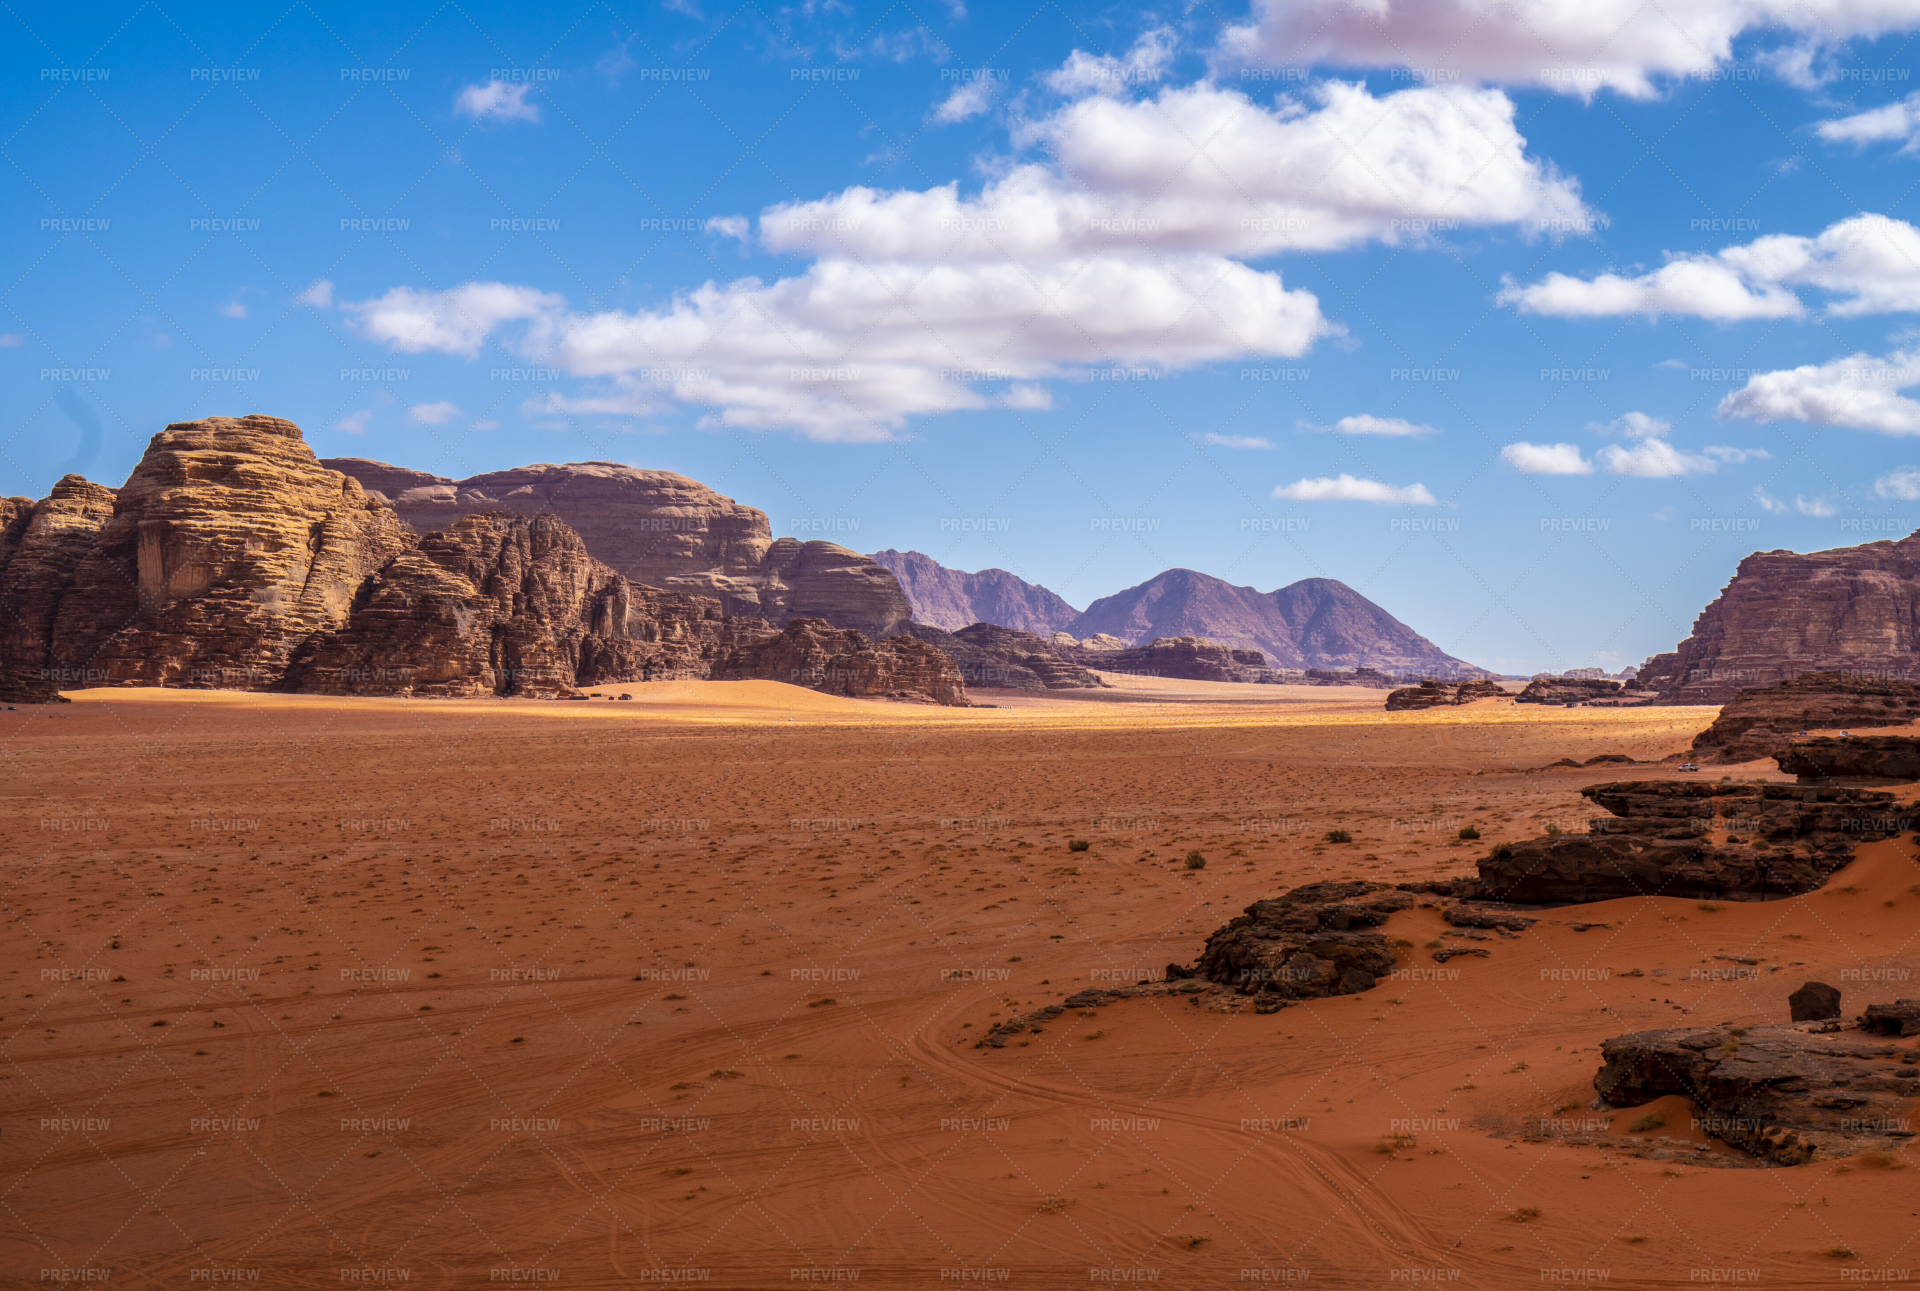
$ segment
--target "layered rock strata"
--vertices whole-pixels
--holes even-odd
[[[1862,779],[1896,782],[1920,782],[1920,736],[1835,736],[1805,738],[1774,751],[1773,756],[1782,771],[1796,776],[1802,783],[1816,783],[1836,779]]]
[[[882,698],[967,707],[964,680],[955,662],[933,646],[909,636],[899,636],[874,644],[856,630],[835,628],[821,619],[794,619],[778,634],[733,650],[712,672],[713,680],[777,680],[835,695]]]
[[[1609,679],[1547,677],[1532,679],[1515,698],[1516,703],[1561,705],[1578,704],[1598,699],[1619,697],[1624,689],[1623,683]]]
[[[1782,1166],[1854,1155],[1867,1149],[1898,1149],[1912,1137],[1907,1114],[1920,1076],[1920,1054],[1832,1021],[1747,1027],[1725,1026],[1640,1032],[1605,1039],[1594,1087],[1605,1102],[1618,1106],[1636,1106],[1670,1094],[1688,1098],[1699,1108],[1699,1123],[1707,1134]]]
[[[1146,645],[1117,650],[1087,647],[1061,647],[1059,653],[1073,663],[1106,673],[1187,680],[1226,682],[1261,682],[1275,679],[1259,650],[1233,648],[1200,637],[1190,637],[1157,638]]]
[[[1755,553],[1742,560],[1733,579],[1696,619],[1690,636],[1672,652],[1651,658],[1639,669],[1640,682],[1660,691],[1663,703],[1722,705],[1743,689],[1776,683],[1809,672],[1841,670],[1900,678],[1920,675],[1920,532],[1906,538],[1803,554],[1783,550]]]
[[[1808,672],[1785,682],[1740,690],[1725,704],[1713,723],[1693,740],[1692,752],[1697,761],[1728,764],[1766,757],[1796,733],[1812,729],[1859,728],[1898,725],[1920,720],[1920,683],[1853,672]]]
[[[55,658],[53,628],[77,568],[94,547],[100,528],[113,516],[114,491],[69,474],[56,483],[48,498],[36,502],[23,498],[0,500],[0,700],[42,702],[52,699],[61,687],[80,688],[106,680],[88,661]]]
[[[581,535],[589,552],[632,583],[716,598],[726,614],[783,623],[793,617],[813,617],[878,638],[893,635],[911,620],[911,604],[892,573],[867,556],[826,540],[774,539],[768,516],[682,475],[603,462],[531,465],[454,480],[363,459],[339,458],[322,463],[359,479],[368,492],[421,532],[446,529],[463,513],[497,511],[528,517],[556,513]],[[794,523],[827,527],[832,518],[805,517]]]
[[[1394,690],[1387,697],[1385,704],[1386,711],[1403,711],[1462,705],[1484,698],[1505,698],[1507,693],[1496,681],[1443,682],[1427,680],[1416,686]]]
[[[1625,781],[1588,786],[1581,794],[1611,814],[1591,821],[1589,834],[1564,833],[1501,846],[1478,862],[1481,892],[1486,899],[1526,904],[1570,904],[1633,896],[1654,896],[1752,901],[1780,899],[1812,891],[1851,859],[1857,844],[1883,839],[1913,828],[1914,821],[1889,793],[1867,789],[1702,781]]]

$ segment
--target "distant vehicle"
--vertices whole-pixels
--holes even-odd
[[[1683,772],[1694,772],[1699,770],[1699,765],[1692,763],[1682,763],[1676,769]]]

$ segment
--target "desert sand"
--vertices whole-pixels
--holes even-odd
[[[1434,910],[1394,915],[1404,971],[1371,991],[1260,1015],[1156,998],[1073,1012],[1004,1050],[973,1046],[993,1022],[1090,987],[1156,978],[1250,901],[1323,877],[1408,880],[1468,874],[1486,846],[1586,822],[1582,785],[1674,767],[1543,769],[1558,758],[1679,753],[1715,709],[1523,709],[1503,700],[1389,716],[1377,691],[1127,681],[1092,699],[993,695],[967,710],[831,698],[771,682],[630,684],[588,702],[355,700],[190,691],[74,691],[71,704],[0,711],[7,953],[0,993],[0,1275],[11,1285],[481,1286],[1228,1286],[1835,1284],[1894,1279],[1915,1263],[1920,1191],[1905,1161],[1758,1169],[1698,1132],[1682,1099],[1617,1114],[1589,1111],[1602,1038],[1684,1022],[1785,1021],[1787,994],[1810,978],[1841,986],[1848,1010],[1902,993],[1920,959],[1920,884],[1909,840],[1872,844],[1821,893],[1749,906],[1652,899],[1562,908],[1478,958],[1433,963]],[[1779,775],[1769,762],[1701,774]]]

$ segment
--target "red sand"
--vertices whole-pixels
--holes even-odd
[[[1166,1285],[1837,1285],[1914,1265],[1920,1194],[1906,1164],[1727,1169],[1677,1099],[1624,1115],[1589,1112],[1598,1043],[1610,1034],[1684,1022],[1784,1020],[1786,994],[1810,978],[1841,985],[1849,1006],[1912,991],[1920,881],[1906,843],[1871,844],[1826,892],[1758,905],[1633,900],[1557,911],[1483,960],[1430,961],[1434,911],[1396,915],[1408,976],[1366,993],[1259,1016],[1143,999],[1072,1015],[1004,1051],[972,1048],[991,1022],[1091,985],[1157,975],[1250,901],[1319,877],[1419,878],[1466,873],[1485,846],[1592,815],[1579,786],[1666,768],[1537,769],[1556,758],[1680,751],[1712,710],[1540,710],[1489,700],[1456,710],[1384,715],[1372,691],[1142,682],[1099,701],[1001,697],[1006,708],[960,711],[832,699],[770,683],[654,684],[591,703],[349,701],[197,692],[90,691],[59,707],[0,712],[6,795],[0,1270],[11,1286],[109,1278],[112,1284],[707,1286]]]

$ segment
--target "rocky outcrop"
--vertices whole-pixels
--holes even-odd
[[[1390,689],[1398,684],[1393,677],[1372,668],[1362,668],[1343,670],[1313,669],[1305,669],[1300,684],[1323,686],[1353,686],[1376,689]]]
[[[283,688],[308,693],[457,697],[482,695],[552,697],[589,685],[706,676],[717,661],[741,646],[772,634],[764,621],[724,617],[717,601],[636,587],[588,554],[581,538],[557,517],[464,516],[446,531],[429,535],[369,580],[342,630],[314,640],[291,666]]]
[[[1197,637],[1157,638],[1144,646],[1115,650],[1083,646],[1059,649],[1062,656],[1083,667],[1113,674],[1218,682],[1261,682],[1275,679],[1258,650],[1238,649]]]
[[[1170,965],[1169,977],[1192,976],[1282,1000],[1322,998],[1367,990],[1394,970],[1396,961],[1390,941],[1378,930],[1393,913],[1414,907],[1417,897],[1396,887],[1356,880],[1310,883],[1274,899],[1258,901],[1210,936],[1191,971]]]
[[[530,465],[454,481],[362,459],[338,458],[323,463],[350,475],[421,533],[448,529],[462,514],[496,511],[525,517],[554,513],[580,534],[589,552],[632,583],[716,598],[726,614],[783,623],[792,617],[815,617],[877,638],[894,634],[911,619],[911,605],[892,573],[868,557],[832,542],[773,538],[768,516],[682,475],[603,462]]]
[[[837,628],[819,619],[794,619],[778,634],[734,650],[711,673],[714,680],[775,680],[835,695],[882,698],[956,706],[968,706],[962,677],[956,664],[936,647],[909,636],[899,636],[874,644],[857,631]]]
[[[1046,635],[1065,628],[1081,613],[1048,588],[1030,583],[1003,569],[991,568],[972,573],[946,568],[924,553],[889,549],[873,553],[871,559],[894,574],[912,606],[914,620],[953,633],[975,623],[984,623]]]
[[[259,415],[173,424],[154,437],[65,583],[47,640],[47,666],[60,675],[78,673],[93,684],[266,689],[279,681],[299,644],[342,627],[365,580],[413,544],[413,534],[389,511],[371,500],[355,481],[319,465],[293,422]]]
[[[320,466],[292,422],[252,415],[176,424],[156,436],[126,484],[117,493],[69,475],[41,502],[0,511],[0,592],[9,613],[0,625],[0,683],[14,698],[47,698],[58,685],[143,685],[366,695],[556,695],[586,684],[706,673],[717,659],[773,631],[763,621],[726,618],[716,600],[639,589],[589,555],[577,534],[555,517],[471,516],[422,540],[351,478]]]
[[[1632,1107],[1672,1094],[1687,1098],[1699,1109],[1698,1121],[1707,1134],[1782,1166],[1902,1146],[1912,1135],[1906,1113],[1920,1070],[1916,1053],[1830,1021],[1747,1027],[1728,1026],[1639,1032],[1606,1039],[1600,1047],[1604,1064],[1593,1080],[1596,1091],[1609,1104]]]
[[[1902,539],[1802,554],[1784,550],[1755,553],[1742,560],[1733,579],[1696,619],[1690,636],[1671,653],[1650,658],[1641,668],[1638,679],[1660,691],[1663,702],[1674,704],[1721,704],[1733,699],[1738,691],[1791,679],[1803,673],[1841,670],[1899,678],[1920,677],[1920,532]]]
[[[1235,648],[1261,651],[1277,669],[1345,669],[1365,667],[1403,674],[1448,678],[1489,676],[1484,670],[1449,655],[1360,594],[1334,579],[1305,579],[1266,594],[1187,569],[1173,569],[1132,588],[1094,602],[1067,630],[1077,637],[1104,632],[1131,642],[1187,636],[1208,639]]]
[[[968,687],[1036,691],[1079,688],[1098,688],[1106,685],[1092,670],[1063,658],[1053,645],[1032,633],[985,623],[974,623],[955,634],[919,623],[909,625],[904,633],[936,647],[954,661]]]
[[[1554,677],[1532,679],[1515,698],[1515,703],[1560,705],[1579,704],[1592,700],[1619,696],[1623,690],[1623,682],[1605,679]]]
[[[0,699],[19,702],[45,702],[54,698],[60,688],[82,688],[106,680],[86,661],[56,661],[53,650],[53,627],[77,567],[92,549],[100,529],[113,514],[114,491],[69,474],[56,483],[48,498],[37,503],[23,498],[0,500]]]
[[[1481,894],[1488,899],[1518,903],[1581,903],[1635,895],[1751,901],[1780,899],[1812,891],[1851,859],[1857,844],[1883,839],[1913,828],[1916,821],[1885,792],[1866,789],[1704,781],[1624,781],[1588,786],[1581,793],[1611,815],[1591,821],[1589,834],[1565,833],[1502,846],[1478,862]]]
[[[1727,702],[1711,725],[1693,740],[1692,752],[1696,761],[1726,764],[1768,757],[1790,737],[1805,730],[1901,725],[1920,720],[1920,683],[1848,672],[1808,672],[1784,682],[1740,690]]]
[[[1506,698],[1507,691],[1494,681],[1442,682],[1422,681],[1418,686],[1394,690],[1387,697],[1385,704],[1386,711],[1403,711],[1462,705],[1485,698]]]
[[[1920,736],[1838,736],[1801,739],[1772,753],[1782,772],[1796,776],[1804,784],[1836,779],[1863,779],[1902,783],[1920,781]]]

